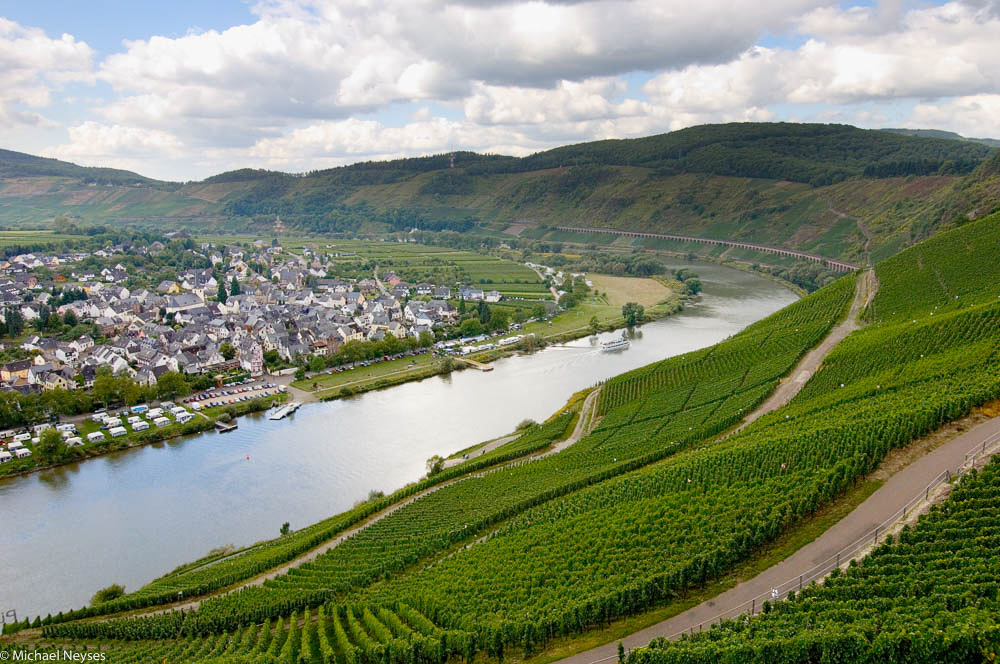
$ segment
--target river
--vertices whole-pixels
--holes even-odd
[[[222,434],[213,432],[129,450],[27,476],[0,481],[0,505],[4,514],[0,553],[0,615],[13,608],[20,618],[84,606],[96,589],[119,582],[132,591],[156,577],[225,543],[240,546],[277,535],[283,521],[296,529],[348,508],[374,488],[389,492],[423,475],[426,460],[436,453],[445,456],[473,444],[508,433],[524,418],[545,419],[563,405],[572,393],[604,379],[651,362],[713,344],[797,299],[795,295],[777,283],[737,270],[709,264],[696,265],[704,287],[702,300],[676,316],[644,325],[628,350],[602,354],[591,337],[529,355],[497,360],[494,372],[462,371],[338,401],[306,405],[287,420],[271,421],[261,415],[240,418],[238,431]]]

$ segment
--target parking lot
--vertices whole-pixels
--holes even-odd
[[[195,410],[200,410],[211,407],[222,406],[233,403],[250,400],[255,398],[271,396],[288,390],[285,386],[272,383],[251,383],[249,384],[235,385],[201,392],[185,398],[180,402],[188,404]]]

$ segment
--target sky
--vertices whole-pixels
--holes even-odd
[[[973,137],[1000,137],[1000,0],[837,2],[810,0],[697,0],[174,0],[169,3],[146,0],[0,0],[0,147],[96,166],[126,168],[154,178],[185,181],[243,167],[301,172],[358,162],[468,150],[520,156],[570,143],[651,135],[705,123],[749,121],[838,122],[869,128],[898,127],[945,129]]]

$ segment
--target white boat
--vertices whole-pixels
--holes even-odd
[[[605,352],[612,351],[623,350],[629,348],[630,342],[623,333],[621,337],[613,340],[600,342],[600,349]]]

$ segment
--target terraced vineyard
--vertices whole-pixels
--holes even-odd
[[[292,664],[302,661],[329,664],[438,664],[453,656],[462,656],[470,660],[474,652],[474,642],[470,634],[444,629],[419,611],[404,604],[397,603],[391,606],[340,605],[292,613],[289,617],[241,628],[233,632],[183,639],[129,641],[128,627],[124,626],[118,636],[119,642],[104,650],[108,661],[139,664],[144,662],[197,661],[252,662],[269,661]],[[42,648],[40,652],[53,653],[55,648]]]
[[[835,350],[792,402],[727,437],[717,437],[760,403],[810,346],[815,345],[847,310],[855,281],[847,277],[711,348],[660,362],[609,380],[602,388],[598,425],[592,433],[558,454],[481,473],[415,500],[311,561],[259,586],[203,602],[197,611],[99,622],[64,622],[44,628],[48,639],[113,639],[113,647],[153,653],[150,639],[175,639],[173,647],[212,639],[214,657],[221,642],[252,643],[247,631],[281,620],[281,646],[268,642],[264,655],[329,661],[316,638],[302,636],[318,623],[337,639],[337,624],[355,647],[374,652],[348,615],[381,644],[387,636],[351,607],[415,607],[463,644],[450,652],[467,659],[476,652],[499,658],[514,648],[531,654],[555,637],[568,636],[663,604],[718,577],[830,501],[879,464],[886,454],[1000,396],[1000,290],[990,268],[966,272],[958,304],[933,309],[935,300],[918,298],[910,308],[901,292],[913,289],[905,276],[916,260],[932,274],[958,275],[956,246],[971,246],[970,233],[988,245],[1000,236],[1000,216],[963,228],[907,251],[876,269],[883,286],[868,315],[878,322],[852,335]],[[826,648],[883,654],[902,643],[902,629],[885,638],[870,630],[841,635],[805,622],[779,624],[780,629],[803,631],[789,641],[811,654]],[[933,607],[956,613],[995,606],[983,580],[996,569],[972,570],[961,593],[941,592],[946,601],[913,607],[918,625]],[[892,594],[912,591],[894,579],[886,582],[883,599],[828,619],[872,625],[871,610],[892,607]],[[743,661],[749,651],[720,638],[721,648],[695,661]],[[942,622],[941,632],[930,632],[926,653],[966,638]],[[950,563],[951,543],[924,551],[929,571]],[[944,576],[930,574],[914,586],[931,599]],[[686,661],[684,652],[698,657],[712,637],[703,637],[671,661]],[[896,317],[881,319],[871,313],[888,305],[897,307]],[[753,633],[736,624],[727,626],[726,639]],[[777,637],[765,636],[754,653],[768,653]],[[791,644],[773,650],[797,662]],[[332,656],[342,664],[352,661],[343,647]],[[669,649],[640,657],[674,657]],[[979,629],[963,617],[953,625]]]
[[[798,357],[843,315],[853,295],[853,279],[845,279],[834,287],[806,299],[709,351],[701,351],[658,363],[653,370],[663,373],[656,401],[645,394],[636,402],[647,407],[641,419],[634,417],[632,402],[610,410],[606,420],[594,433],[559,454],[458,482],[408,505],[309,563],[260,587],[248,588],[229,596],[204,602],[187,620],[188,628],[198,633],[227,631],[248,623],[277,617],[353,593],[398,574],[409,572],[488,532],[528,509],[665,458],[732,425],[773,389],[777,376],[788,371]],[[158,617],[145,620],[150,633],[158,632],[172,618]],[[766,358],[780,358],[785,364],[761,373],[757,367]],[[73,635],[76,626],[72,623],[51,628],[53,634]],[[661,399],[662,393],[673,393],[675,398]]]
[[[887,260],[879,266],[878,275],[884,286],[865,315],[867,320],[882,322],[897,322],[967,308],[971,304],[990,299],[1000,301],[996,286],[1000,279],[1000,234],[996,230],[998,214],[935,236],[931,242],[910,249]]]
[[[1000,462],[994,461],[979,473],[970,473],[944,504],[935,507],[912,529],[904,528],[896,542],[886,542],[859,564],[852,564],[843,575],[837,569],[822,586],[809,587],[788,600],[765,607],[765,614],[755,619],[730,621],[677,643],[657,642],[650,648],[630,653],[627,664],[690,664],[726,662],[896,662],[914,664],[953,661],[991,661],[1000,643],[997,616],[1000,611],[996,580],[1000,574],[1000,560],[995,553],[1000,542]]]
[[[569,415],[563,415],[544,426],[532,428],[497,450],[457,465],[387,496],[364,503],[349,511],[332,517],[278,539],[263,542],[232,553],[209,556],[180,567],[134,592],[101,605],[68,612],[57,618],[46,620],[46,624],[149,607],[206,594],[251,578],[299,556],[395,503],[419,492],[462,476],[541,450],[565,432],[570,420]]]

